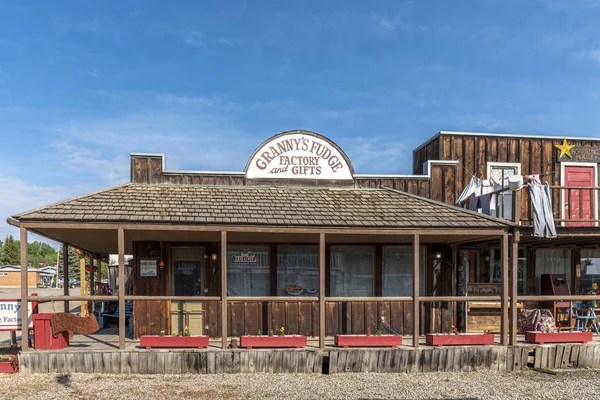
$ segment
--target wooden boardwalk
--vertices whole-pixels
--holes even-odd
[[[417,349],[411,347],[411,338],[404,338],[405,345],[397,349],[375,348],[360,348],[342,349],[333,346],[333,341],[328,341],[325,351],[318,349],[318,339],[310,339],[305,349],[220,349],[221,341],[217,339],[211,342],[208,349],[146,349],[139,347],[139,341],[127,338],[125,350],[118,350],[118,329],[106,329],[92,335],[74,335],[68,349],[49,351],[27,351],[19,355],[21,373],[66,373],[81,372],[85,373],[196,374],[261,372],[266,373],[328,373],[369,372],[392,373],[448,371],[454,372],[484,370],[499,371],[514,371],[531,367],[555,369],[590,367],[600,368],[600,336],[595,336],[594,341],[587,344],[553,344],[537,345],[524,342],[522,336],[517,346],[451,346],[439,348],[423,344]]]

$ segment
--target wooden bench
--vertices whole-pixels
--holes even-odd
[[[127,329],[127,331],[133,331],[133,303],[129,302],[125,302],[125,314]],[[119,315],[119,308],[117,307],[114,313],[102,313],[100,316],[100,320],[103,322],[101,327],[105,327],[105,318],[116,318],[118,321]]]

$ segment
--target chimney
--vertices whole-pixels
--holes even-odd
[[[131,182],[134,183],[159,184],[163,182],[162,175],[164,168],[164,155],[160,154],[141,154],[133,153],[130,154],[131,166]]]

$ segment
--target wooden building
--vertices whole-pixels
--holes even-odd
[[[21,267],[19,266],[8,265],[0,267],[0,287],[21,287]],[[42,271],[32,268],[28,268],[28,286],[32,288],[36,288],[38,284],[42,282]]]
[[[512,220],[518,215],[520,227],[520,242],[518,246],[518,295],[543,295],[552,294],[551,288],[544,287],[541,275],[564,274],[571,294],[588,294],[593,283],[600,283],[600,233],[598,211],[598,164],[600,160],[600,139],[595,138],[555,137],[455,132],[440,132],[413,151],[413,174],[422,174],[427,163],[453,161],[457,163],[432,174],[420,195],[450,204],[454,202],[473,176],[483,179],[492,179],[503,187],[507,186],[508,177],[512,175],[539,175],[541,182],[548,182],[552,203],[552,211],[557,233],[557,238],[542,238],[534,236],[532,204],[529,191],[525,188],[516,193],[520,206],[517,215],[512,209],[499,216]],[[488,283],[500,282],[499,249],[496,244],[483,242],[476,245],[462,246],[467,270],[464,276],[470,292],[480,287],[489,288]],[[458,281],[458,287],[466,283]]]
[[[124,301],[134,301],[134,336],[179,331],[188,325],[192,333],[221,337],[225,348],[227,338],[285,328],[285,332],[319,336],[322,348],[326,336],[380,329],[415,335],[431,331],[448,331],[456,319],[454,297],[457,293],[459,247],[483,243],[500,248],[502,291],[496,298],[502,301],[503,344],[508,331],[508,246],[514,223],[455,207],[459,162],[451,159],[440,161],[422,158],[416,176],[356,175],[349,159],[337,145],[321,135],[306,131],[291,131],[274,136],[262,143],[250,158],[244,172],[167,172],[163,155],[131,154],[131,182],[16,215],[10,222],[21,228],[21,243],[26,243],[28,230],[77,247],[93,255],[119,254],[119,276],[124,277],[124,254],[133,254],[133,293],[126,295],[123,284],[118,291],[121,314],[125,314]]]

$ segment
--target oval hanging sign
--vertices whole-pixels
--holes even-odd
[[[353,172],[346,156],[336,145],[323,137],[310,132],[298,131],[286,133],[275,136],[264,143],[255,151],[246,168],[246,177],[250,179],[262,178],[313,179],[342,180],[351,180]]]

